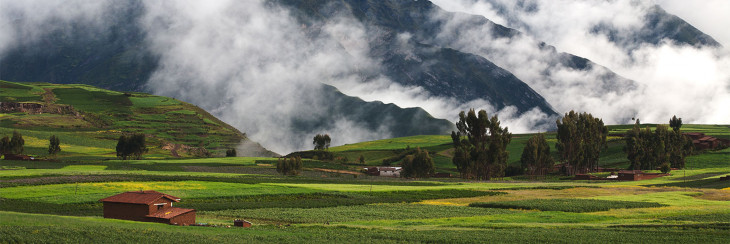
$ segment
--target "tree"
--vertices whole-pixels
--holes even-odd
[[[49,138],[49,142],[48,153],[51,155],[55,155],[61,151],[60,145],[60,141],[58,137],[54,135],[53,135]]]
[[[10,139],[8,136],[4,136],[1,140],[0,138],[0,156],[5,154],[9,154],[10,152]]]
[[[506,162],[508,158],[508,152],[505,148],[511,139],[511,134],[506,127],[502,128],[496,115],[489,118],[485,110],[480,110],[477,114],[472,108],[467,114],[463,110],[459,115],[459,120],[456,124],[458,131],[452,131],[452,138],[455,150],[455,155],[452,161],[457,167],[463,178],[467,178],[484,179],[488,180],[494,177],[499,177],[503,175]]]
[[[17,131],[14,131],[9,143],[9,151],[5,153],[16,154],[22,154],[24,151],[24,144],[25,142],[22,136],[22,134]]]
[[[522,153],[521,160],[522,168],[527,170],[528,175],[542,175],[546,174],[549,169],[554,165],[554,161],[550,153],[550,148],[545,138],[544,134],[540,133],[531,137],[524,148]]]
[[[676,115],[671,118],[669,123],[670,127],[675,131],[673,132],[679,132],[682,125],[682,120],[681,118],[677,118]]]
[[[237,155],[237,151],[234,149],[229,149],[227,150],[226,151],[226,157],[236,157]]]
[[[291,157],[287,159],[285,158],[280,158],[277,163],[276,165],[276,169],[278,173],[280,173],[284,175],[298,175],[301,173],[302,169],[302,162],[301,157],[297,156],[295,157]]]
[[[601,149],[606,146],[606,138],[609,131],[600,118],[594,118],[591,114],[585,113],[580,114],[570,110],[562,119],[556,121],[558,129],[556,147],[562,160],[568,165],[568,174],[572,175],[579,171],[592,171],[597,168],[600,155]]]
[[[118,142],[116,148],[117,156],[123,160],[127,160],[130,156],[136,159],[140,159],[142,154],[146,153],[149,150],[146,148],[145,135],[143,134],[135,134],[131,136],[125,136],[123,135],[119,137]]]
[[[315,145],[314,149],[317,150],[326,150],[330,147],[331,139],[329,135],[327,134],[321,135],[323,134],[317,134],[313,139],[313,144]]]
[[[425,178],[429,177],[435,173],[434,165],[433,161],[428,152],[428,151],[417,148],[416,154],[406,156],[403,160],[402,165],[402,171],[401,176],[406,177]]]
[[[639,169],[641,164],[641,159],[644,148],[642,139],[641,134],[641,130],[639,127],[639,123],[637,122],[632,129],[628,131],[624,139],[625,141],[624,151],[627,155],[630,162],[630,169]]]

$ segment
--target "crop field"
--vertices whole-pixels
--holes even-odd
[[[692,242],[725,243],[730,225],[730,183],[721,183],[712,188],[661,186],[665,184],[716,179],[730,170],[730,166],[722,163],[725,150],[690,157],[692,163],[706,158],[715,162],[701,165],[708,167],[675,172],[672,176],[637,182],[524,181],[473,182],[395,179],[375,177],[290,177],[262,174],[217,173],[186,171],[184,167],[223,167],[266,168],[270,158],[226,158],[123,161],[119,160],[87,161],[83,163],[0,161],[3,166],[14,169],[0,171],[0,233],[6,240],[22,242],[42,241],[49,236],[60,242],[125,240],[146,242],[174,235],[181,240],[219,242],[261,241],[266,242],[442,242],[482,243],[487,242],[588,242],[599,237],[603,240],[627,242],[657,242],[680,243]],[[99,199],[122,192],[151,189],[183,198],[176,206],[197,209],[197,222],[219,227],[175,226],[101,218],[102,208]],[[245,229],[229,228],[233,219],[245,219],[254,223],[254,227]],[[145,235],[148,239],[141,240],[135,235]]]
[[[169,242],[171,237],[180,242],[227,243],[255,242],[276,243],[540,243],[548,242],[571,243],[619,242],[624,243],[727,243],[730,234],[730,181],[721,181],[720,177],[730,175],[730,149],[699,152],[687,158],[686,169],[674,170],[668,176],[642,181],[577,181],[557,173],[541,177],[513,176],[486,181],[475,181],[452,178],[411,179],[371,176],[360,173],[365,166],[398,165],[410,149],[420,148],[429,152],[438,171],[459,176],[451,160],[453,149],[449,135],[416,136],[357,143],[329,148],[334,160],[303,159],[303,171],[298,176],[282,176],[276,172],[277,157],[222,157],[225,150],[238,144],[245,135],[199,108],[175,99],[140,93],[122,93],[81,85],[61,85],[42,83],[17,83],[0,81],[0,101],[72,106],[80,115],[51,113],[29,114],[20,112],[0,113],[0,137],[19,131],[25,139],[25,152],[42,160],[30,161],[0,160],[0,243]],[[120,193],[140,190],[155,190],[182,198],[175,206],[196,209],[196,222],[207,226],[178,226],[103,218],[103,205],[97,200]],[[630,129],[631,125],[609,126],[608,147],[602,151],[598,165],[613,168],[628,168],[623,139],[618,135]],[[146,133],[149,152],[140,160],[118,160],[115,152],[116,140],[122,133]],[[723,125],[683,125],[684,132],[700,132],[721,138],[730,138],[730,127]],[[510,166],[518,166],[524,144],[534,134],[515,134],[508,146]],[[180,150],[174,156],[171,148],[201,147],[211,150],[213,157],[202,157]],[[62,151],[56,156],[47,155],[48,138],[53,135],[60,137]],[[557,159],[555,133],[545,133],[553,155]],[[235,218],[253,222],[252,228],[230,227]]]

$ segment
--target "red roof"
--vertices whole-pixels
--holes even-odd
[[[179,202],[181,200],[177,197],[155,191],[151,190],[147,191],[137,191],[127,192],[112,196],[100,200],[98,201],[105,202],[132,203],[133,204],[144,204],[148,205],[153,203],[157,200],[161,198],[166,198],[171,200],[175,202]]]
[[[164,209],[155,213],[145,216],[148,217],[164,219],[168,219],[196,210],[192,209],[178,208],[173,207],[173,208]]]

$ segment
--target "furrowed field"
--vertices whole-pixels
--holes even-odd
[[[486,181],[469,181],[456,178],[406,179],[363,175],[361,171],[363,166],[399,165],[407,148],[426,149],[433,158],[437,172],[458,174],[451,160],[453,153],[450,136],[443,135],[397,138],[346,145],[330,148],[334,160],[304,159],[304,171],[298,176],[281,176],[274,168],[278,158],[261,157],[196,158],[188,154],[176,155],[161,146],[169,143],[183,145],[201,144],[219,154],[233,142],[225,126],[181,102],[173,99],[142,94],[111,93],[112,98],[99,95],[108,91],[80,85],[24,84],[3,82],[0,101],[40,101],[51,89],[58,104],[72,104],[80,111],[100,111],[108,116],[99,121],[90,118],[45,125],[43,114],[0,113],[0,137],[18,130],[26,140],[26,153],[44,160],[34,161],[0,160],[0,243],[50,242],[71,243],[106,242],[148,243],[170,241],[216,243],[262,242],[269,243],[374,243],[432,242],[447,243],[520,243],[531,242],[586,243],[605,242],[642,243],[726,243],[730,235],[730,181],[720,181],[720,177],[730,175],[730,149],[702,152],[687,158],[687,169],[672,171],[670,176],[641,181],[575,181],[559,174],[537,177],[516,176]],[[197,222],[216,227],[180,226],[102,218],[102,205],[98,200],[118,193],[154,189],[183,199],[174,206],[197,209]],[[116,139],[122,128],[151,134],[150,152],[141,160],[119,160],[115,158]],[[600,159],[601,167],[626,168],[628,164],[621,137],[612,136]],[[720,138],[730,138],[730,127],[722,125],[685,125],[681,130],[702,133]],[[523,147],[531,135],[514,135],[509,147],[509,165],[518,165]],[[53,134],[61,139],[62,153],[56,157],[47,156],[48,139]],[[188,135],[186,124],[196,120],[207,125],[207,132],[193,131]],[[236,218],[253,222],[252,228],[230,227]],[[630,126],[609,126],[613,134],[624,133]],[[555,135],[549,132],[546,137],[555,157]],[[162,127],[170,119],[175,119],[168,131]],[[211,133],[209,137],[195,139],[197,133]],[[102,99],[97,103],[83,103],[89,99]]]

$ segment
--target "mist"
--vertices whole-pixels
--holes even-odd
[[[642,27],[644,12],[652,6],[653,2],[624,0],[610,1],[581,1],[573,0],[520,2],[510,1],[435,0],[434,3],[449,11],[463,11],[470,14],[481,15],[500,24],[521,30],[526,35],[509,40],[489,38],[488,30],[470,30],[466,33],[460,32],[458,39],[451,32],[461,24],[457,18],[448,21],[454,27],[443,30],[442,37],[448,45],[484,56],[513,73],[542,95],[561,113],[571,110],[586,111],[603,118],[608,124],[631,123],[630,118],[639,118],[643,122],[666,123],[673,114],[683,118],[686,123],[718,124],[730,122],[730,111],[723,107],[730,103],[730,59],[727,51],[719,48],[682,45],[665,40],[656,45],[645,43],[617,43],[604,34],[591,31],[596,25],[607,23],[622,31],[620,34],[629,35]],[[541,40],[555,46],[559,52],[566,52],[587,58],[636,83],[605,89],[599,88],[606,85],[601,69],[595,67],[589,71],[581,72],[553,65],[550,59],[552,54],[535,47]],[[549,76],[539,76],[540,72],[550,72]],[[492,5],[492,1],[501,5]]]
[[[435,117],[456,121],[459,111],[476,108],[498,115],[503,124],[515,133],[547,131],[556,118],[536,108],[520,114],[516,108],[496,106],[483,99],[461,102],[453,98],[434,96],[421,87],[401,85],[382,75],[381,60],[370,56],[371,48],[383,32],[376,27],[364,25],[348,13],[339,13],[336,18],[302,23],[286,9],[259,1],[220,0],[203,2],[189,1],[142,1],[143,15],[139,23],[144,31],[148,48],[160,58],[159,66],[147,82],[146,89],[155,94],[173,97],[198,105],[247,134],[253,140],[278,153],[312,148],[311,139],[316,133],[332,134],[333,145],[387,138],[392,134],[386,125],[395,121],[383,121],[381,128],[369,129],[359,122],[340,118],[316,131],[297,131],[295,121],[316,121],[328,114],[327,101],[322,96],[322,83],[334,86],[345,94],[366,100],[392,103],[404,108],[421,107]],[[513,12],[497,9],[487,1],[463,0],[434,0],[436,4],[449,11],[480,15],[500,24],[520,30],[524,35],[509,39],[491,37],[489,28],[464,26],[463,21],[471,16],[460,14],[450,17],[433,13],[432,18],[447,23],[432,41],[436,44],[482,56],[513,73],[539,93],[560,113],[574,110],[591,112],[610,124],[631,122],[631,118],[639,118],[645,122],[665,122],[675,113],[687,123],[730,123],[730,112],[722,106],[730,103],[730,59],[727,50],[684,46],[666,41],[656,45],[615,43],[605,36],[589,31],[596,23],[607,23],[629,32],[641,26],[641,13],[652,4],[627,0],[605,1],[527,1],[541,6],[534,11],[529,6],[518,6],[512,1],[492,0],[512,7]],[[44,34],[60,31],[73,32],[72,26],[103,29],[110,25],[107,15],[125,6],[125,1],[72,0],[63,2],[34,0],[24,1],[0,1],[0,59],[5,51],[19,45],[39,44]],[[543,40],[558,50],[588,58],[600,65],[587,70],[576,70],[560,65],[554,50],[537,48]],[[714,37],[726,45],[728,32],[709,23],[710,16],[694,15],[701,30],[706,26]],[[402,43],[396,52],[410,53],[411,33],[399,33],[398,38]],[[682,1],[656,0],[671,13]],[[611,77],[610,70],[624,77]],[[680,16],[688,11],[677,11]],[[723,13],[708,10],[710,14]]]

